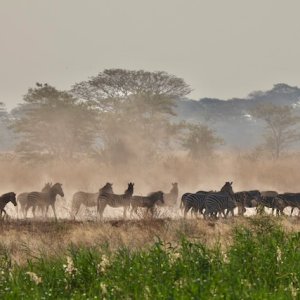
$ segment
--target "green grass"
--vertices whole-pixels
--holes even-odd
[[[12,264],[10,257],[5,248],[0,249],[1,254],[0,265],[0,299],[7,299],[98,299],[210,299],[214,297],[218,299],[300,299],[299,289],[300,273],[300,233],[287,233],[269,217],[252,218],[250,226],[235,229],[231,246],[224,251],[218,243],[212,248],[197,242],[191,242],[184,238],[178,245],[174,246],[158,242],[149,248],[142,250],[130,250],[126,248],[121,248],[113,252],[109,251],[109,245],[103,245],[103,249],[96,248],[70,247],[67,254],[50,258],[46,257],[28,261],[25,265],[20,266]],[[33,272],[39,278],[35,281],[32,274],[26,272]]]

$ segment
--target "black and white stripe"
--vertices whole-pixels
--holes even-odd
[[[182,195],[185,197],[182,199],[182,203],[184,210],[184,216],[185,218],[187,214],[191,209],[191,213],[194,213],[196,217],[197,213],[199,213],[203,214],[203,212],[205,208],[205,202],[206,196],[211,192],[200,191],[196,193],[189,193]]]
[[[129,183],[128,186],[127,190],[123,194],[119,195],[115,194],[105,191],[100,192],[98,198],[98,210],[101,219],[103,218],[103,214],[104,210],[107,205],[112,207],[115,208],[120,207],[124,207],[123,216],[125,219],[126,217],[126,213],[128,209],[130,206],[130,201],[133,194],[134,188],[134,183]]]
[[[226,182],[224,186],[222,188],[220,192],[216,193],[212,193],[208,194],[205,200],[205,210],[204,217],[217,217],[218,214],[223,214],[224,218],[225,216],[226,218],[230,211],[233,217],[234,215],[234,208],[236,207],[236,203],[234,194],[232,188],[232,182]]]
[[[90,193],[81,191],[74,193],[72,200],[72,213],[74,217],[75,218],[79,211],[81,206],[90,207],[96,207],[97,205],[97,201],[99,194],[99,192],[95,193]]]
[[[32,207],[32,211],[35,218],[35,210],[38,206],[44,213],[44,217],[46,217],[48,210],[49,206],[51,206],[55,217],[55,219],[57,219],[56,212],[55,208],[56,196],[59,195],[64,198],[64,193],[62,189],[62,184],[58,183],[56,183],[46,192],[32,192],[28,194],[28,201],[25,210],[26,215],[29,208]]]
[[[134,196],[131,198],[131,202],[130,202],[132,210],[131,211],[131,216],[133,213],[137,213],[137,209],[140,208],[145,208],[150,212],[153,217],[154,213],[154,208],[158,203],[159,202],[162,204],[164,204],[164,195],[162,191],[160,191],[151,193],[147,196]]]

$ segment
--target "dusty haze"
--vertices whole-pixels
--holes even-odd
[[[2,179],[0,185],[0,192],[3,193],[11,190],[17,192],[39,191],[43,186],[45,182],[62,182],[65,195],[63,200],[57,195],[58,217],[70,218],[72,196],[76,191],[97,192],[107,181],[112,182],[115,193],[123,193],[127,187],[127,183],[131,181],[135,183],[135,195],[143,195],[153,191],[162,190],[169,193],[171,182],[178,182],[180,196],[185,192],[195,192],[199,190],[219,190],[226,181],[233,181],[234,191],[255,189],[264,190],[276,190],[280,192],[300,192],[299,186],[300,176],[298,168],[299,154],[276,161],[257,161],[229,153],[222,153],[213,159],[197,162],[191,160],[182,155],[174,156],[159,160],[154,165],[146,162],[142,165],[133,163],[125,165],[120,168],[116,166],[109,167],[102,163],[89,160],[74,162],[64,162],[37,164],[24,164],[16,159],[11,161],[1,161],[0,175]],[[107,208],[104,213],[104,217],[121,217],[122,209]],[[81,216],[90,217],[96,217],[96,208],[87,211],[81,207]],[[15,215],[15,209],[10,203],[8,213]]]

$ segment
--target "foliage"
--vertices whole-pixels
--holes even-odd
[[[193,242],[183,239],[179,245],[165,244],[159,241],[148,249],[132,250],[121,248],[115,252],[110,252],[106,246],[100,251],[93,248],[84,248],[71,247],[67,256],[59,256],[55,258],[48,258],[44,257],[22,266],[12,266],[5,250],[1,262],[2,271],[0,275],[0,296],[4,299],[20,298],[25,299],[56,299],[60,298],[85,299],[99,298],[116,299],[207,299],[213,298],[236,299],[299,299],[300,263],[300,233],[287,233],[281,228],[266,218],[262,219],[257,218],[250,228],[242,227],[236,229],[231,246],[225,252],[217,244],[212,248],[198,242]]]
[[[24,98],[24,103],[21,104],[15,114],[15,118],[12,127],[16,133],[20,134],[21,138],[16,150],[27,158],[43,155],[60,159],[69,158],[73,158],[75,154],[89,151],[95,137],[94,128],[96,126],[95,117],[95,113],[84,103],[75,98],[67,92],[61,91],[47,84],[43,85],[38,83],[35,88],[30,88]]]
[[[300,118],[294,114],[292,108],[288,106],[279,106],[272,104],[263,104],[265,105],[260,105],[253,109],[252,114],[255,118],[263,120],[266,124],[267,130],[265,134],[265,140],[264,147],[270,151],[275,159],[278,159],[284,150],[293,143],[299,140],[300,134],[296,126],[299,122]]]
[[[198,159],[204,157],[204,158],[213,155],[216,146],[222,144],[222,139],[216,136],[213,130],[205,125],[199,124],[184,124],[183,128],[185,129],[182,139],[182,145],[184,149],[188,150],[190,156],[194,159]]]
[[[118,69],[105,70],[89,80],[74,85],[72,89],[73,94],[83,99],[98,110],[100,114],[100,128],[101,144],[98,153],[106,162],[115,163],[119,164],[133,158],[148,160],[156,159],[158,154],[163,153],[167,146],[169,148],[172,139],[176,133],[177,126],[170,122],[170,116],[174,115],[175,100],[189,93],[190,89],[183,79],[176,77],[165,72],[149,72],[141,70],[137,71]]]
[[[118,111],[121,103],[127,102],[129,97],[131,104],[143,113],[146,112],[150,113],[159,112],[163,112],[168,114],[173,113],[172,108],[174,105],[173,100],[188,94],[191,90],[184,80],[161,71],[155,72],[150,72],[142,70],[135,71],[122,69],[107,69],[89,80],[78,83],[73,86],[72,91],[75,95],[85,100],[92,101],[94,105],[105,111]]]

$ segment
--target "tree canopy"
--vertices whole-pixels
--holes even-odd
[[[252,112],[253,117],[264,121],[266,125],[265,140],[264,144],[266,148],[270,150],[274,158],[278,159],[283,151],[284,150],[293,143],[294,143],[300,139],[300,134],[297,126],[300,122],[300,118],[293,111],[292,107],[288,106],[280,106],[272,104],[264,104],[256,107]]]
[[[95,116],[93,111],[84,103],[68,93],[64,91],[60,91],[53,87],[47,84],[37,84],[35,88],[30,88],[27,93],[23,98],[24,102],[19,106],[18,111],[12,125],[13,130],[20,134],[20,141],[16,149],[24,155],[32,156],[41,154],[55,157],[60,159],[73,157],[75,153],[84,152],[88,151],[93,142],[94,136]]]

